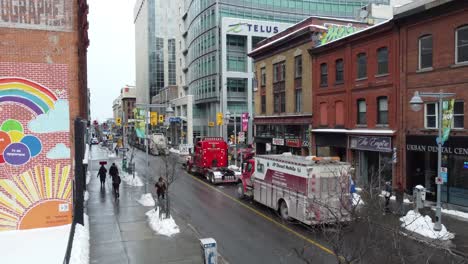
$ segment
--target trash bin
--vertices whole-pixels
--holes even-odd
[[[200,239],[201,244],[205,261],[203,262],[206,264],[217,264],[217,246],[216,241],[212,238],[203,238],[205,239]]]

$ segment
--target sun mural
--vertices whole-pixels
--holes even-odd
[[[67,95],[62,93],[60,98],[45,86],[24,78],[0,78],[0,104],[2,108],[0,115],[0,231],[49,227],[71,223],[72,177],[70,151],[68,147],[69,127],[69,115]]]
[[[5,194],[0,192],[0,230],[6,230],[25,229],[43,227],[47,227],[53,225],[69,223],[70,219],[69,209],[70,205],[69,201],[71,197],[72,187],[69,180],[70,166],[61,167],[58,163],[54,169],[47,167],[36,166],[34,170],[30,170],[10,180],[0,180],[0,187],[5,190]],[[49,216],[54,215],[54,217]]]

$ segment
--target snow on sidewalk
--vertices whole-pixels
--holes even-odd
[[[56,227],[24,230],[6,231],[0,232],[0,246],[1,250],[0,259],[0,263],[31,264],[41,264],[62,263],[66,252],[71,224]]]
[[[142,194],[140,198],[136,201],[140,203],[140,204],[144,206],[153,207],[155,206],[155,202],[151,193],[146,193],[148,194]]]
[[[364,203],[360,195],[356,193],[351,194],[353,195],[352,202],[353,202],[353,206],[357,206],[364,205]]]
[[[84,226],[79,224],[75,225],[75,232],[73,241],[73,245],[70,258],[70,264],[88,264],[90,257],[90,243],[89,224],[89,220],[88,215],[84,214]]]
[[[448,240],[453,239],[455,235],[447,231],[446,227],[443,224],[441,231],[436,231],[432,228],[434,228],[434,224],[429,216],[423,216],[410,209],[406,215],[400,218],[401,223],[402,221],[401,227],[402,227],[410,231],[432,239],[444,240]]]
[[[138,175],[137,171],[136,173],[135,171],[135,177],[132,175],[127,174],[129,173],[123,172],[121,174],[121,180],[125,182],[129,185],[138,187],[143,186],[144,186],[144,184]]]
[[[153,209],[147,212],[146,214],[148,218],[149,225],[153,231],[154,231],[158,234],[167,236],[169,237],[180,232],[179,228],[173,219],[172,216],[170,218],[166,219],[164,218],[164,214],[162,214],[162,218],[159,218],[159,207],[155,210]]]

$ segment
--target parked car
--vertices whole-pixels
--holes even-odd
[[[99,142],[97,138],[95,136],[93,139],[92,137],[91,144],[94,144],[92,145],[97,144],[99,143]]]

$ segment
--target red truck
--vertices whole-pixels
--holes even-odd
[[[189,160],[187,161],[186,168],[189,173],[194,173],[202,175],[209,181],[214,184],[219,183],[238,182],[241,175],[241,171],[228,168],[228,146],[222,137],[206,137],[199,140],[194,147],[194,151],[191,155]]]

